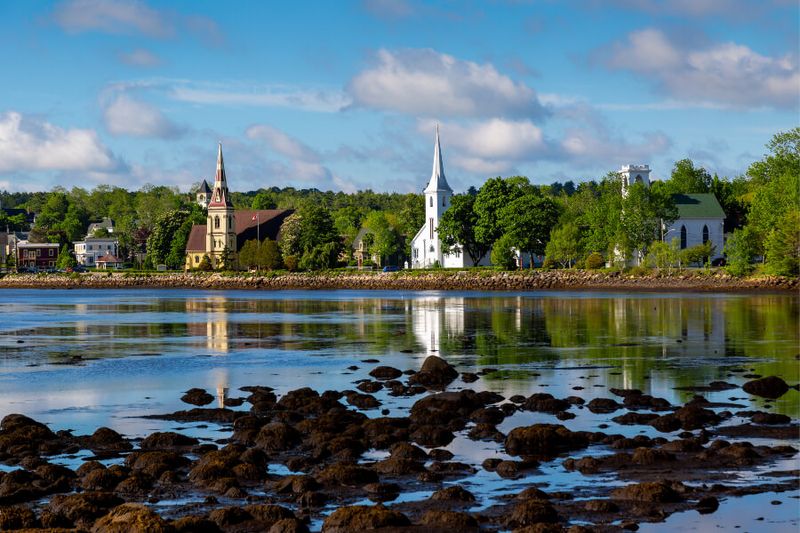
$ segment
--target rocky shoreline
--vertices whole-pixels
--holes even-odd
[[[227,398],[224,408],[209,408],[215,397],[202,389],[190,389],[181,399],[193,408],[151,417],[181,423],[200,422],[225,427],[230,436],[210,442],[177,431],[154,432],[141,439],[130,439],[109,428],[99,428],[91,435],[74,435],[68,431],[54,432],[43,424],[19,414],[5,416],[0,424],[0,475],[0,531],[45,528],[51,531],[132,532],[300,532],[312,530],[339,532],[375,530],[399,532],[480,531],[573,532],[637,530],[639,522],[660,522],[673,513],[693,509],[702,514],[716,512],[720,498],[798,490],[798,470],[765,471],[774,463],[796,457],[800,426],[786,415],[745,409],[742,394],[769,399],[797,393],[798,387],[773,376],[736,384],[719,381],[691,389],[698,392],[731,391],[730,403],[712,403],[699,394],[682,406],[634,389],[609,389],[610,397],[554,397],[546,392],[508,397],[464,387],[495,371],[463,373],[436,356],[427,358],[418,372],[379,365],[378,360],[366,360],[369,378],[356,380],[354,390],[317,392],[305,387],[279,396],[268,386],[243,387],[239,398]],[[521,491],[481,503],[462,481],[480,469],[507,482],[554,463],[589,479],[606,479],[582,491],[545,490],[530,483]],[[569,429],[570,422],[582,408],[606,416],[619,425],[654,429],[661,436],[651,437]],[[491,444],[501,452],[477,465],[458,462],[446,447],[458,437]],[[378,391],[415,400],[408,411],[389,413],[374,394]],[[500,431],[504,419],[523,412],[535,413],[547,421]],[[791,445],[752,444],[745,439],[771,438]],[[428,493],[430,498],[402,498],[409,493]],[[65,459],[82,463],[74,469],[63,466]],[[736,484],[738,474],[750,481]],[[620,483],[606,482],[612,474]],[[748,475],[761,468],[759,477]]]
[[[0,278],[0,288],[32,288],[55,289],[96,288],[172,288],[214,290],[230,290],[235,289],[258,290],[310,289],[314,290],[341,289],[382,290],[470,290],[493,291],[566,290],[682,291],[701,292],[799,292],[800,279],[771,276],[739,278],[720,272],[708,274],[696,273],[635,275],[616,272],[567,270],[506,272],[477,270],[473,271],[421,271],[390,273],[333,271],[318,273],[268,273],[262,274],[200,273],[137,274],[126,273],[44,274],[9,274]]]

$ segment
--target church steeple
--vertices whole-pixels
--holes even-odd
[[[448,184],[445,177],[444,169],[439,136],[439,127],[437,123],[436,129],[434,153],[432,175],[430,181],[424,192],[429,193],[439,191],[447,191],[452,193],[452,190]]]
[[[209,207],[233,207],[230,197],[227,184],[222,150],[220,141],[218,148],[218,154],[217,163],[214,186],[211,199],[209,203]]]

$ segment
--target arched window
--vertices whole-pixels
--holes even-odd
[[[680,248],[682,249],[686,249],[687,247],[687,231],[685,225],[681,225],[680,238]]]
[[[231,229],[233,225],[232,220],[232,216],[229,215],[228,218],[228,228]]]
[[[429,199],[430,208],[431,207],[433,207],[433,199],[432,195]]]
[[[446,207],[446,203],[447,199],[446,196],[443,196],[442,201],[442,206],[445,207]]]
[[[220,220],[219,216],[215,216],[214,221],[214,227],[215,229],[220,227]]]
[[[704,245],[709,239],[709,231],[707,225],[704,225],[702,232],[702,241]]]
[[[637,174],[637,176],[635,178],[635,183],[642,183],[643,181],[642,176]]]

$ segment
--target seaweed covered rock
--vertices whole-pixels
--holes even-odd
[[[200,406],[208,405],[214,401],[215,397],[203,389],[197,388],[191,388],[180,399],[185,403]]]
[[[669,483],[662,481],[657,482],[645,482],[629,485],[613,490],[611,494],[612,498],[618,500],[627,500],[643,502],[655,502],[662,503],[679,502],[683,499],[680,493],[674,489],[676,485],[683,490],[681,483]]]
[[[536,424],[531,426],[519,427],[510,431],[505,441],[505,447],[508,454],[519,456],[554,456],[561,453],[586,448],[589,444],[589,439],[587,435],[581,432],[572,432],[563,425],[549,424]]]
[[[325,533],[346,533],[371,530],[390,527],[401,527],[410,525],[409,519],[403,514],[397,511],[390,510],[378,504],[378,506],[352,506],[340,507],[325,519],[321,530]]]
[[[54,496],[42,512],[41,519],[42,525],[48,528],[69,527],[76,527],[82,529],[89,529],[97,519],[107,514],[109,510],[123,503],[121,499],[115,495],[107,492],[84,492],[75,494]]]
[[[126,503],[114,508],[106,515],[97,520],[91,529],[91,533],[163,533],[172,532],[173,528],[157,514],[142,504]]]
[[[435,389],[443,389],[458,377],[458,371],[443,359],[437,356],[429,356],[424,361],[420,371],[410,376],[408,381],[411,385],[416,384]]]
[[[750,394],[767,398],[774,399],[778,398],[783,395],[789,390],[789,386],[781,377],[774,376],[767,377],[746,382],[742,387],[744,391]]]

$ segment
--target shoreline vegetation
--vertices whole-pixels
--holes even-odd
[[[167,288],[184,289],[222,290],[250,289],[265,290],[308,289],[317,290],[346,289],[369,290],[476,290],[480,291],[580,290],[671,291],[731,292],[769,291],[797,293],[800,288],[800,279],[778,276],[765,276],[736,277],[721,271],[684,271],[679,273],[561,270],[506,271],[488,270],[429,270],[393,272],[353,271],[332,270],[319,272],[298,272],[276,271],[259,273],[223,272],[192,272],[186,273],[166,272],[104,272],[61,274],[8,274],[0,278],[0,288],[77,289]]]

